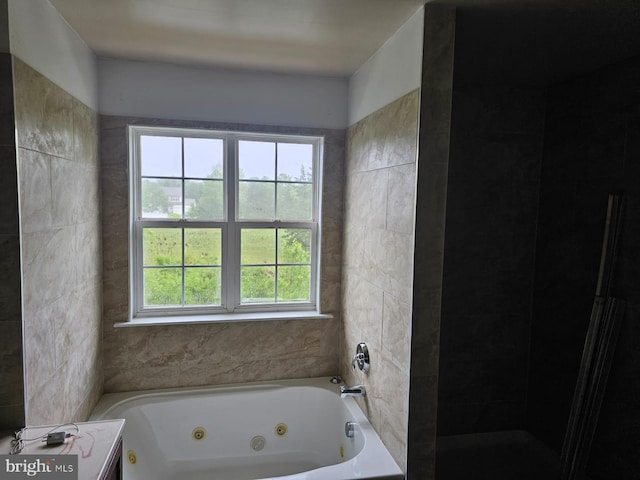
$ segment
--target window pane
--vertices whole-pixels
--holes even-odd
[[[277,218],[281,220],[310,220],[312,216],[312,200],[313,192],[311,184],[287,183],[278,183],[277,198],[277,209],[278,211]]]
[[[238,218],[245,220],[269,220],[275,218],[275,183],[265,182],[239,181],[239,199]]]
[[[223,141],[219,139],[195,138],[184,138],[184,145],[185,177],[223,179]]]
[[[286,180],[312,182],[313,150],[313,146],[309,144],[295,144],[279,143],[278,146],[277,176],[278,180]]]
[[[182,183],[180,180],[143,178],[141,184],[142,218],[180,218],[182,215]]]
[[[275,180],[275,143],[270,142],[248,141],[238,141],[238,166],[240,179],[269,180]]]
[[[143,277],[144,301],[144,306],[180,306],[182,302],[182,268],[145,268]]]
[[[275,267],[270,266],[266,267],[241,267],[241,303],[273,303],[275,300]]]
[[[185,214],[186,218],[205,220],[224,220],[224,190],[223,181],[219,180],[185,180]]]
[[[310,301],[310,266],[284,266],[278,268],[278,301]]]
[[[241,265],[248,265],[275,264],[275,253],[276,229],[241,229]]]
[[[141,176],[168,177],[182,177],[182,139],[178,137],[146,136],[140,136]]]
[[[216,267],[212,268],[199,268],[185,268],[185,305],[221,305],[221,268]]]
[[[311,257],[310,253],[311,233],[311,229],[278,229],[278,264],[309,264]]]
[[[182,265],[182,234],[181,229],[161,228],[145,228],[143,231],[143,266],[178,266]]]
[[[200,228],[184,229],[185,254],[184,265],[221,265],[221,229]]]

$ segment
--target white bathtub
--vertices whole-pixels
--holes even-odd
[[[123,449],[124,480],[239,480],[272,479],[303,480],[404,479],[403,474],[352,397],[340,399],[338,385],[332,384],[328,378],[277,381],[215,387],[176,389],[108,394],[102,398],[91,416],[91,420],[125,418]],[[355,435],[349,439],[345,433],[345,422],[356,422]]]

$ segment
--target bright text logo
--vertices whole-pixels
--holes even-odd
[[[0,455],[0,480],[13,480],[33,478],[40,478],[50,480],[78,480],[78,455]]]

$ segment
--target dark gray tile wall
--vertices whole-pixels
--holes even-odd
[[[0,243],[0,423],[0,429],[11,429],[25,425],[25,421],[23,368],[22,353],[22,333],[20,249],[18,203],[18,184],[15,137],[15,115],[13,99],[13,72],[11,55],[7,53],[0,53]],[[6,9],[6,2],[0,2],[0,9]],[[4,30],[0,25],[0,36]]]
[[[524,424],[527,387],[528,352],[532,297],[536,226],[544,118],[545,91],[541,89],[503,88],[457,84],[457,77],[453,94],[451,148],[447,193],[447,207],[443,281],[438,404],[438,436],[523,428]],[[461,43],[455,52],[467,46]]]
[[[425,7],[423,63],[420,110],[419,146],[417,176],[413,289],[411,335],[411,358],[407,463],[407,479],[435,479],[435,454],[438,389],[438,374],[439,340],[445,231],[445,221],[448,173],[456,14],[456,9],[428,3]]]
[[[614,294],[627,301],[628,305],[592,451],[588,474],[595,480],[611,479],[626,480],[637,479],[640,465],[640,384],[637,380],[640,369],[640,229],[640,81],[640,59],[632,59],[549,89],[540,199],[540,212],[535,279],[534,321],[532,330],[531,373],[529,389],[528,424],[534,434],[559,451],[562,444],[595,290],[604,228],[608,194],[617,192],[626,194],[627,202]]]

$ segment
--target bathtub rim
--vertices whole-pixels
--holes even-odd
[[[102,420],[111,410],[121,406],[125,403],[145,397],[160,397],[172,394],[200,394],[209,392],[216,393],[241,391],[245,390],[249,391],[253,390],[282,389],[289,387],[309,387],[321,389],[339,395],[339,388],[341,384],[335,384],[331,382],[331,377],[313,377],[307,378],[287,379],[213,385],[177,387],[168,388],[106,393],[102,395],[91,413],[89,420]],[[362,420],[372,428],[368,419],[353,397],[341,399],[349,406],[355,408],[349,408],[357,417],[358,423]]]

